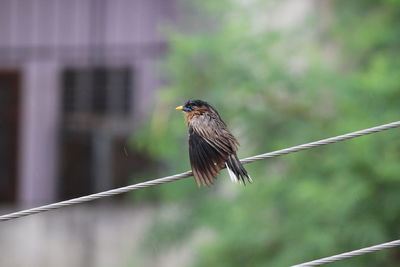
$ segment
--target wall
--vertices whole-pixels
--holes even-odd
[[[130,66],[134,69],[133,85],[134,90],[131,96],[132,107],[130,120],[126,124],[125,134],[131,131],[146,113],[151,105],[154,93],[162,85],[158,68],[166,49],[163,27],[173,22],[176,14],[174,0],[41,0],[22,1],[18,0],[1,0],[0,5],[0,69],[17,69],[22,76],[19,148],[19,202],[27,207],[49,202],[57,199],[57,174],[59,163],[59,135],[61,100],[60,83],[60,72],[66,67],[78,67],[96,65],[119,66]]]

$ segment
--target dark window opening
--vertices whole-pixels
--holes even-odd
[[[93,112],[97,114],[105,114],[109,105],[106,101],[111,99],[111,94],[118,93],[120,94],[123,90],[125,86],[116,86],[110,83],[110,79],[112,72],[104,68],[95,68],[92,72],[92,79],[93,77],[92,84],[93,85],[92,92],[92,102]],[[107,89],[111,90],[110,91],[110,98],[107,97]],[[112,92],[113,89],[117,91]],[[110,110],[111,112],[111,107]]]
[[[131,97],[131,89],[132,85],[131,80],[132,75],[131,68],[127,67],[108,68],[106,67],[93,67],[89,68],[69,68],[65,70],[62,75],[63,91],[63,109],[67,114],[85,114],[89,116],[104,116],[110,114],[115,114],[121,116],[128,116],[132,108]]]
[[[93,193],[93,175],[91,167],[92,167],[92,149],[91,136],[88,134],[78,134],[64,133],[62,140],[62,165],[60,169],[61,174],[59,186],[59,195],[61,199],[66,199],[73,198]]]
[[[142,154],[130,151],[127,157],[126,152],[127,140],[130,134],[129,127],[132,104],[132,75],[131,68],[125,67],[94,67],[90,68],[68,68],[62,72],[62,101],[63,107],[61,133],[61,149],[59,183],[59,198],[63,200],[90,194],[96,192],[130,184],[132,175],[137,175],[154,164]]]
[[[15,203],[17,196],[17,155],[18,147],[17,143],[18,133],[19,94],[20,86],[20,78],[18,72],[13,72],[0,72],[0,177],[0,202],[7,203]]]

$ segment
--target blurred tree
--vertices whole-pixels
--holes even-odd
[[[163,174],[181,171],[189,168],[186,140],[187,136],[183,118],[174,108],[190,98],[204,99],[215,105],[242,145],[238,156],[249,156],[397,120],[400,113],[400,1],[391,0],[371,1],[349,1],[337,0],[322,8],[330,16],[314,16],[295,27],[273,29],[265,18],[273,13],[277,1],[196,1],[197,14],[192,20],[193,29],[185,29],[184,33],[171,35],[171,51],[167,60],[170,77],[170,86],[161,92],[149,124],[133,138],[134,144],[164,162]],[[193,266],[285,266],[394,239],[400,237],[400,193],[400,146],[397,130],[312,150],[247,165],[255,183],[245,187],[230,184],[224,170],[216,187],[198,189],[191,179],[134,193],[134,197],[155,198],[179,207],[179,212],[173,216],[162,216],[155,224],[149,241],[165,247],[184,242],[191,245],[196,252]],[[391,250],[351,259],[336,266],[398,266],[400,259],[398,251]],[[193,235],[205,232],[209,234],[193,243]]]

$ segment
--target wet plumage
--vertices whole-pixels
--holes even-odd
[[[184,111],[187,126],[189,133],[189,156],[192,169],[196,182],[199,186],[204,185],[209,186],[213,184],[215,177],[223,167],[227,167],[231,180],[235,182],[241,182],[245,183],[246,178],[250,182],[252,181],[246,170],[240,162],[236,154],[239,145],[236,139],[230,132],[218,113],[211,105],[204,101],[198,100],[191,100],[175,109]]]

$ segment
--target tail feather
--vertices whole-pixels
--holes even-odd
[[[227,163],[226,164],[226,168],[227,166],[228,173],[232,182],[237,183],[239,182],[239,179],[235,174],[229,167]]]
[[[246,178],[248,182],[251,183],[253,182],[252,178],[248,175],[247,171],[243,166],[239,160],[236,154],[231,154],[233,155],[230,155],[226,163],[229,175],[232,181],[236,183],[241,182],[243,182],[244,185],[246,182]]]

